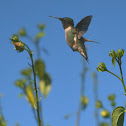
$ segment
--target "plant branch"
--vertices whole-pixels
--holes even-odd
[[[34,67],[33,57],[32,56],[32,52],[29,47],[25,44],[28,48],[29,49],[24,49],[29,53],[31,60],[32,64],[32,68],[34,77],[34,81],[35,91],[36,98],[37,110],[37,111],[38,125],[41,126],[40,114],[39,105],[38,93],[36,81],[36,75]]]
[[[120,70],[121,75],[121,79],[125,92],[125,96],[126,94],[126,88],[124,82],[122,70],[121,66],[121,62],[118,62]]]
[[[120,80],[122,81],[122,79],[112,72],[108,70],[106,71],[108,72],[115,76]]]
[[[95,104],[98,100],[98,86],[97,75],[98,74],[94,73],[95,74],[93,78],[94,80],[94,98]],[[99,126],[99,119],[98,114],[98,110],[95,106],[95,112],[96,122],[96,126]]]
[[[80,100],[81,100],[81,98],[84,93],[84,86],[85,76],[87,69],[87,67],[85,67],[86,63],[85,65],[85,61],[84,63],[84,67],[81,75],[81,83],[80,96]],[[79,103],[78,110],[76,116],[76,121],[75,126],[79,126],[80,124],[80,116],[82,108],[82,106],[81,101]]]

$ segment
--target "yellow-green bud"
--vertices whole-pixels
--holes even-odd
[[[107,122],[103,122],[99,125],[102,126],[110,126]]]
[[[26,31],[23,27],[22,29],[20,29],[18,33],[20,37],[21,36],[26,36]]]
[[[124,54],[124,50],[122,49],[123,50],[119,49],[118,48],[117,54],[117,58],[120,59],[121,59],[121,58]]]
[[[110,116],[110,112],[109,111],[104,109],[104,110],[101,111],[101,116],[104,118],[109,118]]]
[[[115,94],[112,94],[108,96],[108,98],[110,101],[114,101],[115,99]]]
[[[117,53],[113,50],[109,52],[109,56],[113,58],[115,58],[117,54],[115,54]]]
[[[14,42],[19,42],[19,38],[17,34],[13,34],[13,37],[12,35],[10,40]]]
[[[111,103],[111,106],[115,107],[116,104],[113,100]]]
[[[97,68],[98,71],[101,72],[107,71],[106,65],[102,62],[100,63],[99,64]]]
[[[81,96],[81,103],[84,109],[86,107],[89,101],[89,99],[85,96]]]
[[[102,108],[102,103],[99,99],[96,103],[96,108]]]
[[[45,24],[44,24],[40,23],[42,24],[38,24],[38,28],[41,30],[44,30],[45,26]]]

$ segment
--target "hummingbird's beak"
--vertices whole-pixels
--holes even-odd
[[[48,16],[50,17],[57,18],[55,19],[60,19],[60,18],[52,16]]]

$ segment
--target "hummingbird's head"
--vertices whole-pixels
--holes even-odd
[[[73,19],[72,19],[68,17],[60,18],[52,16],[48,16],[51,17],[58,19],[62,22],[63,26],[64,30],[65,29],[71,26],[72,27],[74,27],[74,24]]]

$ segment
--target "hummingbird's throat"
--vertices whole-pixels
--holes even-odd
[[[67,32],[71,30],[72,28],[70,25],[69,27],[65,28],[65,32]]]

